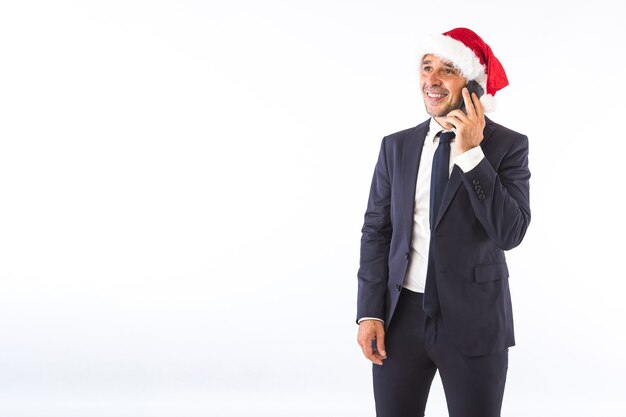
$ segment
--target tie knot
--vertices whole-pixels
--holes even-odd
[[[440,145],[442,142],[443,144],[448,143],[455,137],[455,133],[452,131],[448,131],[444,132],[442,131],[439,135],[439,141]]]

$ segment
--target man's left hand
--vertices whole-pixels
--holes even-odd
[[[452,124],[456,130],[456,134],[454,142],[458,148],[460,154],[480,145],[483,139],[483,130],[485,126],[484,111],[479,99],[475,93],[470,94],[467,88],[463,88],[462,93],[467,114],[459,109],[451,111],[445,118],[445,122]]]

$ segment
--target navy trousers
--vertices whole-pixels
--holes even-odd
[[[386,332],[385,341],[387,356],[382,366],[373,365],[373,380],[377,417],[423,417],[431,384],[437,370],[440,374],[450,417],[499,417],[502,403],[508,366],[508,349],[494,354],[470,357],[463,354],[453,343],[446,332],[445,324],[439,314],[435,318],[427,317],[423,310],[423,294],[402,289],[394,318]]]

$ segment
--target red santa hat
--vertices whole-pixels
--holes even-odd
[[[486,113],[495,110],[496,106],[495,93],[509,84],[504,69],[499,61],[494,55],[490,47],[472,30],[465,28],[456,28],[439,35],[431,35],[421,47],[424,52],[421,56],[428,54],[433,54],[451,62],[458,67],[467,81],[474,80],[480,84],[486,93],[480,99]]]

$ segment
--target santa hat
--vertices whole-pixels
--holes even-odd
[[[433,35],[427,38],[421,48],[424,52],[421,56],[432,54],[451,62],[460,70],[467,81],[474,80],[480,84],[486,93],[480,99],[486,113],[495,110],[496,106],[495,93],[509,84],[504,69],[499,61],[494,55],[490,47],[472,30],[465,28],[456,28],[439,35]]]

